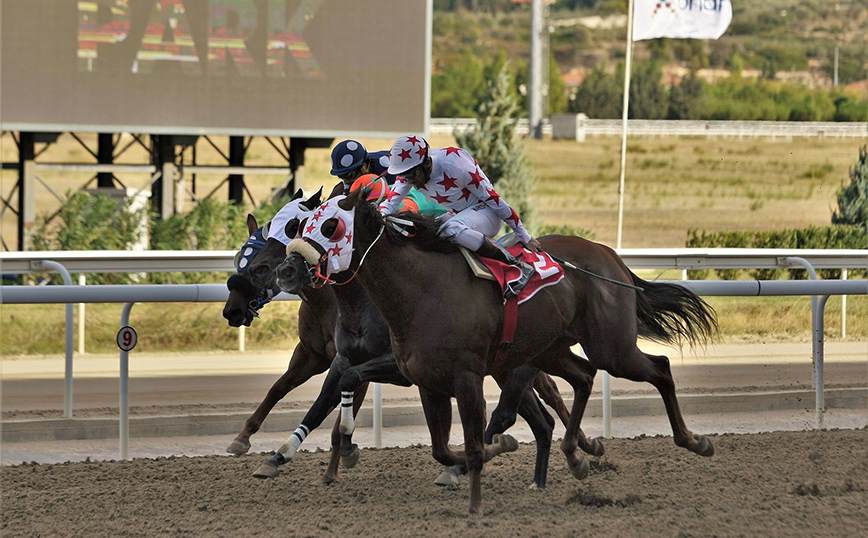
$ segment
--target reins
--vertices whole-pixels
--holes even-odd
[[[385,229],[385,225],[381,225],[381,227],[376,238],[372,242],[366,250],[361,259],[356,269],[347,281],[340,282],[333,280],[326,275],[322,275],[319,268],[327,257],[327,253],[320,258],[319,262],[313,269],[313,277],[319,279],[319,283],[314,282],[315,287],[321,287],[327,284],[338,285],[346,285],[356,277],[368,254],[381,237]]]
[[[577,270],[593,277],[618,285],[632,289],[640,292],[644,292],[644,288],[606,277],[577,266],[568,261],[565,260],[548,253],[551,258],[560,264],[568,268]]]

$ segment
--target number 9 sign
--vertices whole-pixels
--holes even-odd
[[[117,335],[117,343],[119,348],[124,351],[129,351],[134,348],[137,342],[137,333],[131,326],[124,326],[119,331]]]

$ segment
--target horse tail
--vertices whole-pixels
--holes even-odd
[[[639,335],[650,340],[667,344],[679,344],[686,340],[690,345],[704,344],[717,335],[718,326],[714,309],[700,297],[685,287],[670,283],[645,281],[631,272],[633,283],[645,290],[636,293],[638,326]]]

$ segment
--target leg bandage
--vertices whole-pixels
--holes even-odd
[[[282,445],[278,452],[282,454],[287,461],[293,457],[304,440],[309,435],[310,431],[309,428],[302,424],[295,430],[288,441]]]
[[[341,421],[339,429],[341,434],[352,434],[354,430],[353,403],[353,397],[354,393],[349,391],[342,391],[341,395]]]

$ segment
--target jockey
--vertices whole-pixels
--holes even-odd
[[[332,152],[331,157],[332,168],[330,173],[343,181],[343,190],[339,191],[341,186],[337,185],[329,197],[342,194],[348,194],[354,181],[365,174],[374,174],[378,176],[384,176],[389,186],[395,182],[395,176],[387,173],[389,162],[389,151],[367,152],[366,148],[359,142],[355,140],[344,140],[336,145]]]
[[[437,234],[474,252],[481,256],[491,258],[519,268],[522,276],[516,281],[508,284],[507,296],[516,295],[528,282],[534,271],[530,265],[517,259],[492,239],[500,231],[503,221],[509,225],[526,248],[535,253],[541,248],[539,242],[528,233],[516,212],[497,193],[470,153],[463,149],[454,147],[432,149],[423,137],[408,135],[398,139],[391,148],[388,173],[398,176],[389,197],[379,205],[379,210],[386,215],[392,214],[399,210],[399,205],[413,186],[447,209],[448,213],[439,217],[441,224]]]

